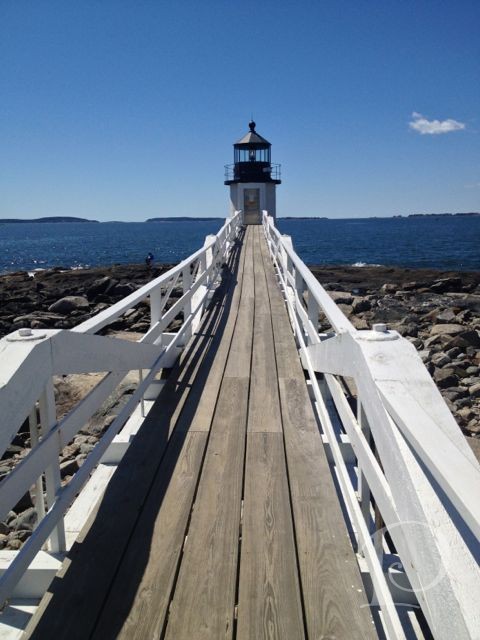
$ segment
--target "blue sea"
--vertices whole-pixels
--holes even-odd
[[[390,265],[417,268],[435,268],[449,270],[480,270],[480,217],[371,218],[363,219],[278,220],[278,226],[282,233],[291,235],[297,252],[307,264]],[[201,247],[207,234],[216,233],[222,224],[221,220],[203,221],[148,223],[38,223],[2,224],[0,219],[0,273],[22,270],[30,271],[52,267],[78,268],[119,263],[142,263],[147,253],[152,251],[156,262],[172,263],[179,261]]]

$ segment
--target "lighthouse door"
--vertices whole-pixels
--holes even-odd
[[[257,189],[244,189],[244,224],[261,224],[260,205],[260,189],[256,188]]]

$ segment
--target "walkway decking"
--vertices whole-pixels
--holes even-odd
[[[28,637],[43,639],[165,638],[171,640],[234,638],[252,640],[261,638],[362,639],[377,638],[315,419],[289,321],[260,227],[248,227],[243,240],[236,247],[212,306],[140,430],[109,485],[96,517],[72,550],[27,630]]]

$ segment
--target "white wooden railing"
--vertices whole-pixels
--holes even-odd
[[[291,238],[280,234],[271,217],[264,211],[263,226],[270,252],[286,302],[304,367],[308,374],[323,436],[346,509],[361,563],[366,563],[373,588],[372,605],[380,610],[387,638],[409,638],[415,634],[405,610],[412,606],[421,608],[433,637],[446,640],[480,638],[480,466],[413,346],[396,332],[379,323],[367,331],[358,331],[336,305],[293,249]],[[319,317],[330,324],[331,332],[319,334]]]
[[[36,487],[35,507],[37,512],[37,523],[35,529],[0,579],[0,604],[6,601],[38,552],[46,545],[51,552],[64,553],[66,546],[63,520],[65,513],[116,435],[142,400],[145,392],[161,368],[171,366],[199,324],[210,294],[219,279],[221,266],[225,263],[241,226],[241,211],[232,216],[216,235],[207,236],[204,246],[179,264],[117,303],[71,330],[18,330],[0,341],[0,457],[2,456],[23,423],[28,418],[30,427],[31,449],[0,483],[0,521],[4,520],[9,512],[32,486]],[[135,391],[79,469],[66,485],[62,487],[60,472],[60,453],[101,406],[130,370],[139,370],[139,383]],[[106,372],[100,383],[61,420],[57,420],[54,393],[53,375]],[[146,299],[150,305],[150,328],[137,343],[94,334]],[[166,333],[171,322],[182,312],[183,321],[177,333]],[[181,287],[181,296],[173,301],[171,293]],[[43,481],[46,487],[46,500],[43,491]]]

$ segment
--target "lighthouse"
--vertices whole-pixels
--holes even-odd
[[[276,216],[276,185],[281,184],[280,175],[280,164],[271,164],[271,144],[256,131],[256,123],[252,120],[249,124],[249,131],[244,137],[234,144],[234,163],[225,166],[225,185],[230,186],[230,197],[232,214],[236,211],[243,210],[243,220],[245,225],[261,224],[262,218],[262,211],[266,210],[275,220]]]

